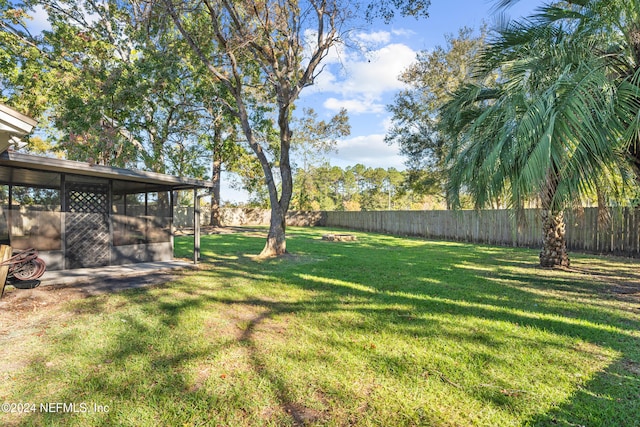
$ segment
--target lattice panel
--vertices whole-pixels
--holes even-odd
[[[108,265],[110,261],[110,236],[108,220],[108,187],[103,185],[72,184],[67,186],[66,197],[67,208],[66,219],[66,240],[67,268],[78,268]]]
[[[110,235],[108,225],[105,220],[103,214],[67,213],[66,218],[66,226],[67,224],[66,237],[67,255],[69,264],[68,268],[77,268],[108,265],[110,260],[109,243]]]
[[[94,184],[68,184],[66,197],[67,211],[70,212],[93,213],[108,213],[108,189],[106,185]]]

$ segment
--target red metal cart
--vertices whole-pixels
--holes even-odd
[[[38,251],[32,248],[17,252],[16,254],[7,258],[6,257],[11,253],[11,248],[3,245],[2,258],[6,258],[0,264],[0,279],[2,282],[2,291],[0,298],[3,296],[6,283],[18,285],[19,282],[31,282],[35,281],[43,275],[46,269],[46,265],[44,261],[38,257]],[[6,277],[1,277],[6,274]]]

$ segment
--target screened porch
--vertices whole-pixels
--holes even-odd
[[[10,245],[14,249],[36,248],[51,270],[70,269],[155,261],[167,261],[173,259],[173,221],[174,193],[178,190],[194,190],[209,187],[209,182],[160,174],[88,164],[6,151],[0,155],[0,243]]]

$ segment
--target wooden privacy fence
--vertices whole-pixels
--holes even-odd
[[[269,225],[271,213],[269,210],[254,208],[222,208],[220,211],[222,223],[226,226],[259,226]],[[291,226],[319,226],[324,225],[325,212],[317,211],[287,211],[287,224]],[[193,227],[193,207],[174,207],[174,226],[178,228],[189,227]],[[201,219],[201,225],[208,225],[210,221],[210,213],[208,209],[202,208],[200,217]]]
[[[287,221],[288,225],[338,227],[347,229],[457,241],[532,248],[539,249],[542,245],[542,235],[540,211],[536,209],[526,209],[521,222],[517,222],[509,210],[417,211],[288,212]],[[601,254],[612,254],[640,258],[640,208],[610,208],[608,222],[599,221],[597,208],[585,208],[580,210],[565,212],[567,244],[569,250],[574,251]],[[228,226],[245,225],[268,225],[271,211],[256,209],[222,208],[223,223]],[[193,224],[193,208],[176,208],[174,226],[187,227]],[[209,223],[205,208],[203,209],[203,224]]]
[[[358,212],[326,212],[326,220],[323,225],[357,230],[440,239],[447,240],[521,247],[540,248],[542,244],[542,235],[540,211],[536,209],[529,209],[524,211],[523,219],[518,223],[508,210],[456,211],[380,211]],[[585,208],[579,211],[565,211],[567,246],[570,251],[604,254],[612,254],[640,258],[640,209],[626,208],[613,208],[609,210],[609,221],[599,223],[597,208]]]

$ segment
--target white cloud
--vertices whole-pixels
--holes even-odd
[[[308,29],[305,30],[303,35],[304,45],[303,57],[306,59],[304,61],[305,65],[312,55],[317,46],[317,31]],[[345,55],[345,47],[343,43],[336,43],[328,51],[321,63],[325,66],[329,64],[339,63]]]
[[[332,88],[337,86],[338,77],[326,66],[319,75],[315,79],[313,86],[307,88],[302,92],[303,96],[313,93],[317,93],[331,91],[331,87]]]
[[[416,52],[404,44],[390,44],[380,49],[370,52],[366,61],[359,61],[351,63],[348,68],[347,73],[348,78],[342,83],[341,88],[342,93],[346,95],[353,94],[366,94],[370,96],[378,96],[385,92],[399,89],[403,87],[403,83],[398,80],[398,76],[412,63],[416,60]]]
[[[402,37],[412,37],[416,35],[416,32],[411,30],[405,29],[399,28],[401,29],[393,29],[391,32],[392,35]]]
[[[393,121],[391,116],[390,115],[386,117],[385,117],[382,122],[382,125],[386,133],[393,125]]]
[[[343,60],[339,63],[334,63],[326,68],[318,77],[314,86],[306,93],[310,94],[334,93],[340,96],[328,98],[324,103],[325,108],[336,111],[343,107],[347,108],[352,114],[379,113],[385,109],[381,98],[386,94],[403,88],[404,84],[398,80],[398,76],[411,64],[415,61],[416,52],[404,44],[389,44],[376,50],[369,51],[364,57],[359,55],[359,57],[343,55]]]
[[[341,100],[333,97],[328,99],[322,104],[325,108],[331,111],[338,111],[344,108],[351,114],[378,113],[383,112],[385,108],[383,104],[378,102],[374,99],[345,99]]]
[[[332,164],[343,167],[360,163],[370,167],[393,167],[404,170],[405,158],[399,154],[399,147],[390,146],[384,142],[384,134],[391,123],[386,107],[395,92],[404,87],[403,83],[398,80],[399,75],[411,64],[415,62],[417,52],[405,44],[394,42],[394,37],[401,37],[407,34],[402,32],[374,31],[355,35],[357,42],[375,47],[364,50],[346,50],[343,45],[338,49],[334,49],[324,62],[325,68],[316,80],[314,85],[303,92],[304,102],[313,104],[333,113],[345,108],[349,114],[352,127],[352,137],[338,142],[338,152],[329,156]]]
[[[364,33],[359,33],[355,35],[356,39],[361,42],[371,44],[385,44],[390,42],[391,38],[391,34],[387,31],[376,31],[378,32]]]
[[[399,148],[394,145],[388,145],[384,140],[384,134],[370,134],[372,135],[359,136],[352,138],[339,141],[337,145],[337,154],[331,156],[332,164],[336,164],[342,167],[358,164],[359,163],[369,167],[380,167],[385,168],[394,167],[398,169],[404,169],[404,163],[405,159],[399,153]]]

